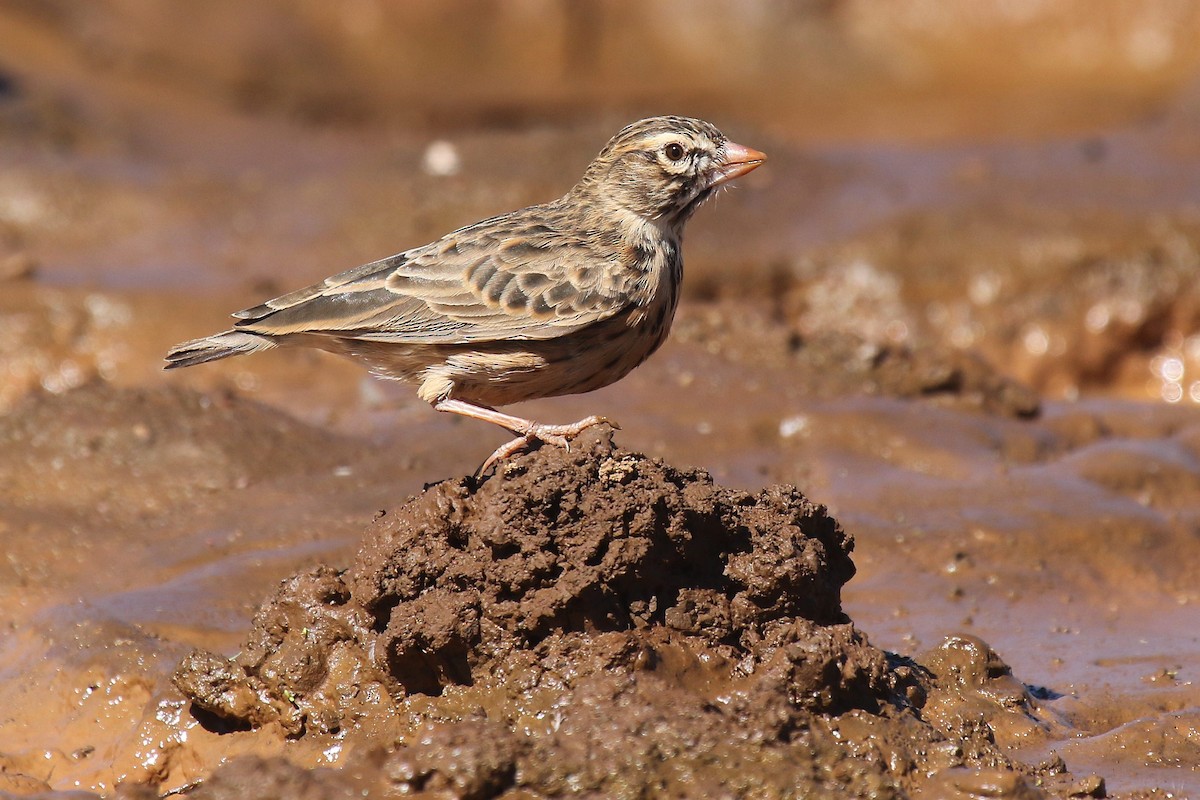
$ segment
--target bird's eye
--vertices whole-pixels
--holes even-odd
[[[685,150],[683,146],[673,142],[666,145],[663,149],[664,154],[670,161],[679,161],[685,156]]]

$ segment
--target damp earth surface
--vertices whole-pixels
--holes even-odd
[[[418,4],[331,20],[332,5],[167,18],[147,3],[0,3],[0,720],[0,794],[22,796],[349,796],[1200,797],[1200,155],[1195,20],[1180,6],[1147,2],[1135,20],[1119,4],[1027,3],[1026,15],[933,17],[909,0],[882,12],[876,3],[813,4],[737,41],[696,21],[692,44],[759,49],[765,77],[746,91],[719,57],[722,78],[689,92],[696,63],[661,45],[662,81],[640,90],[649,38],[671,18],[656,3],[611,5],[627,14],[547,13],[547,47],[525,61],[499,58],[530,21],[497,10],[469,49],[498,66],[476,84],[462,78],[440,15]],[[771,160],[697,215],[687,234],[684,297],[669,343],[625,381],[588,395],[527,403],[518,412],[553,422],[603,413],[622,427],[590,431],[570,452],[544,447],[471,477],[505,432],[433,412],[406,387],[384,384],[325,354],[283,350],[164,375],[161,358],[171,344],[222,329],[228,312],[430,239],[475,219],[560,195],[614,130],[641,115],[677,111],[706,117]],[[445,83],[396,80],[392,57],[434,64]],[[1049,61],[997,71],[1025,41]],[[387,44],[411,29],[429,34],[400,57]],[[605,44],[633,25],[633,45]]]

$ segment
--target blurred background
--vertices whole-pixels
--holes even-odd
[[[982,354],[1039,391],[1068,398],[1091,388],[1175,402],[1200,401],[1196,236],[1200,181],[1200,4],[1175,0],[1021,0],[1008,3],[864,0],[396,2],[379,0],[159,3],[152,0],[0,0],[0,275],[47,285],[184,292],[197,297],[240,305],[423,242],[477,218],[559,195],[614,130],[644,114],[679,113],[709,118],[734,138],[770,152],[773,161],[691,228],[686,296],[746,298],[803,341],[832,330],[887,346],[926,342]],[[71,386],[99,371],[145,379],[153,352],[83,355],[77,334],[74,338],[75,355],[45,355],[36,366],[7,365],[9,401],[32,384]],[[154,318],[156,347],[209,328]],[[8,325],[8,350],[35,346],[34,336]]]
[[[142,0],[5,0],[3,41],[9,103],[27,82],[45,89],[46,102],[101,118],[116,94],[136,86],[156,99],[329,125],[418,126],[436,130],[485,126],[516,127],[611,116],[621,119],[673,109],[739,121],[802,140],[921,139],[1043,135],[1085,132],[1157,115],[1196,74],[1200,9],[1194,3],[1166,0],[1132,3],[1081,0],[941,3],[934,0],[750,0],[738,4],[703,0],[545,0],[420,2],[265,0],[250,6],[230,0],[178,5]]]

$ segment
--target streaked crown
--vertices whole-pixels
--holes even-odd
[[[676,116],[661,116],[641,120],[627,126],[613,137],[589,166],[572,194],[586,202],[597,204],[613,203],[648,219],[664,220],[674,226],[681,226],[723,181],[721,169],[726,163],[728,138],[715,126],[703,120]]]

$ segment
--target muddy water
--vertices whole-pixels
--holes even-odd
[[[697,217],[688,235],[686,299],[671,342],[623,383],[587,396],[527,404],[521,411],[559,421],[599,412],[621,421],[618,443],[747,491],[787,482],[824,505],[854,538],[857,573],[840,592],[844,610],[875,647],[920,658],[953,634],[986,640],[1038,696],[1044,715],[1035,726],[991,718],[996,744],[1013,759],[1103,776],[1109,794],[1200,796],[1200,280],[1200,101],[1185,48],[1169,46],[1188,23],[1163,11],[1077,34],[1076,54],[1128,28],[1142,31],[1103,74],[1048,68],[1007,86],[912,13],[898,31],[925,31],[926,67],[942,81],[913,89],[911,40],[887,38],[853,2],[803,30],[831,51],[823,24],[860,49],[842,52],[844,104],[828,102],[827,71],[787,87],[824,105],[772,115],[768,82],[756,102],[718,83],[688,103],[773,160]],[[574,102],[555,80],[505,99],[507,112],[474,113],[471,93],[401,98],[426,110],[417,119],[393,116],[351,91],[335,126],[311,118],[328,76],[313,70],[277,87],[242,84],[194,50],[171,48],[173,23],[134,10],[124,26],[65,5],[49,16],[1,7],[7,26],[0,125],[0,530],[6,559],[0,567],[0,791],[111,791],[120,780],[165,791],[206,779],[231,756],[284,754],[306,766],[349,763],[355,745],[396,731],[295,743],[279,728],[216,733],[198,723],[168,678],[192,647],[230,655],[244,642],[252,615],[283,577],[318,564],[349,567],[369,526],[428,483],[469,473],[504,434],[437,415],[403,389],[372,382],[354,367],[317,354],[278,352],[163,376],[158,361],[170,344],[220,328],[225,312],[430,238],[470,220],[558,194],[612,131],[648,102],[591,85]],[[434,138],[451,141],[461,168],[443,175],[425,159]],[[328,73],[384,82],[365,55]],[[1025,21],[995,27],[994,50],[1001,59]],[[275,98],[251,116],[231,109],[230,98]],[[618,75],[621,62],[601,47],[592,57]],[[959,29],[986,38],[986,25],[959,19]],[[886,93],[864,78],[893,75]],[[974,66],[953,81],[955,58]]]

